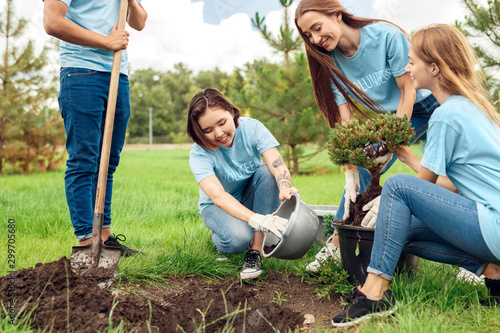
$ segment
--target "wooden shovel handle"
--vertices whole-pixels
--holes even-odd
[[[100,253],[100,248],[102,229],[104,208],[105,204],[106,188],[108,173],[110,152],[112,137],[115,113],[121,62],[122,50],[114,51],[111,74],[105,123],[99,168],[98,181],[96,191],[96,199],[94,213],[92,239],[92,259],[93,263],[97,263]],[[119,12],[117,28],[123,30],[125,27],[126,17],[128,6],[128,0],[120,0]]]
[[[114,51],[111,74],[106,114],[105,124],[99,169],[99,173],[96,194],[95,213],[103,213],[104,211],[105,198],[107,179],[109,164],[109,159],[112,137],[115,113],[121,62],[122,50]],[[122,30],[125,28],[126,16],[128,5],[128,0],[121,0],[120,3],[119,14],[117,27]]]

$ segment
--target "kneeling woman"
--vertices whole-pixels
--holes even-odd
[[[462,267],[479,276],[483,273],[490,297],[482,302],[486,305],[500,304],[500,164],[500,116],[489,101],[476,72],[477,61],[466,39],[457,29],[447,25],[436,25],[416,32],[411,39],[407,70],[411,75],[415,89],[429,89],[436,98],[440,105],[430,118],[424,154],[421,160],[405,146],[395,152],[401,160],[412,167],[417,173],[416,177],[408,175],[395,175],[388,178],[383,187],[370,263],[367,270],[368,275],[364,285],[354,291],[350,301],[344,311],[333,319],[333,326],[347,326],[375,315],[390,314],[395,308],[395,301],[388,288],[402,250],[406,251],[426,259]]]
[[[195,143],[190,153],[190,167],[200,187],[200,197],[199,202],[200,214],[205,224],[212,232],[212,240],[220,253],[237,254],[247,251],[243,268],[240,275],[242,279],[257,278],[262,272],[262,263],[261,254],[265,232],[270,231],[279,238],[288,221],[272,214],[279,206],[281,200],[290,199],[293,192],[299,193],[297,189],[291,186],[291,175],[276,147],[280,145],[272,134],[257,120],[240,116],[240,110],[230,102],[225,96],[215,89],[208,88],[197,93],[190,102],[187,127],[187,133]],[[261,155],[267,163],[263,164]]]

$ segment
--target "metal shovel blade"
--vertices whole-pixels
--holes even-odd
[[[72,252],[70,260],[72,269],[80,275],[91,275],[97,279],[99,287],[106,289],[111,285],[116,275],[121,252],[119,247],[115,247],[107,246],[101,243],[100,246],[100,254],[99,259],[96,265],[92,265],[92,243],[84,246],[76,246],[72,247]]]

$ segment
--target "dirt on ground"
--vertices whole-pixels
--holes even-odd
[[[93,277],[81,276],[71,270],[69,260],[64,257],[56,261],[44,264],[37,264],[35,268],[22,269],[0,278],[0,300],[7,309],[14,299],[17,314],[24,306],[24,313],[31,313],[31,326],[51,332],[95,332],[107,330],[111,321],[116,328],[122,321],[126,331],[147,332],[213,332],[220,331],[227,325],[234,328],[236,332],[282,332],[293,331],[298,328],[305,332],[315,332],[317,327],[329,327],[330,320],[339,310],[339,297],[335,295],[330,301],[320,302],[310,284],[301,281],[301,277],[276,273],[267,274],[260,282],[243,283],[239,280],[227,278],[223,280],[191,277],[171,277],[169,287],[149,287],[123,284],[109,289],[101,289]]]

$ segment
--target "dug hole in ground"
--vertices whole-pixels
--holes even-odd
[[[206,278],[184,277],[169,277],[170,285],[165,287],[148,287],[135,284],[120,284],[117,288],[101,289],[94,278],[79,275],[71,270],[69,258],[64,257],[56,261],[43,264],[39,262],[34,268],[22,269],[11,273],[0,278],[0,300],[6,310],[14,300],[16,313],[22,312],[18,320],[29,315],[29,322],[31,327],[49,332],[95,332],[108,330],[111,321],[114,328],[123,322],[124,331],[149,332],[193,332],[207,324],[205,332],[214,332],[229,324],[238,332],[274,332],[276,328],[282,332],[299,328],[303,331],[315,332],[318,326],[329,327],[330,319],[341,310],[339,295],[335,295],[328,301],[321,302],[309,284],[301,281],[301,277],[273,272],[268,274],[261,280],[245,284],[233,278],[210,280]],[[207,325],[219,319],[215,324]]]

